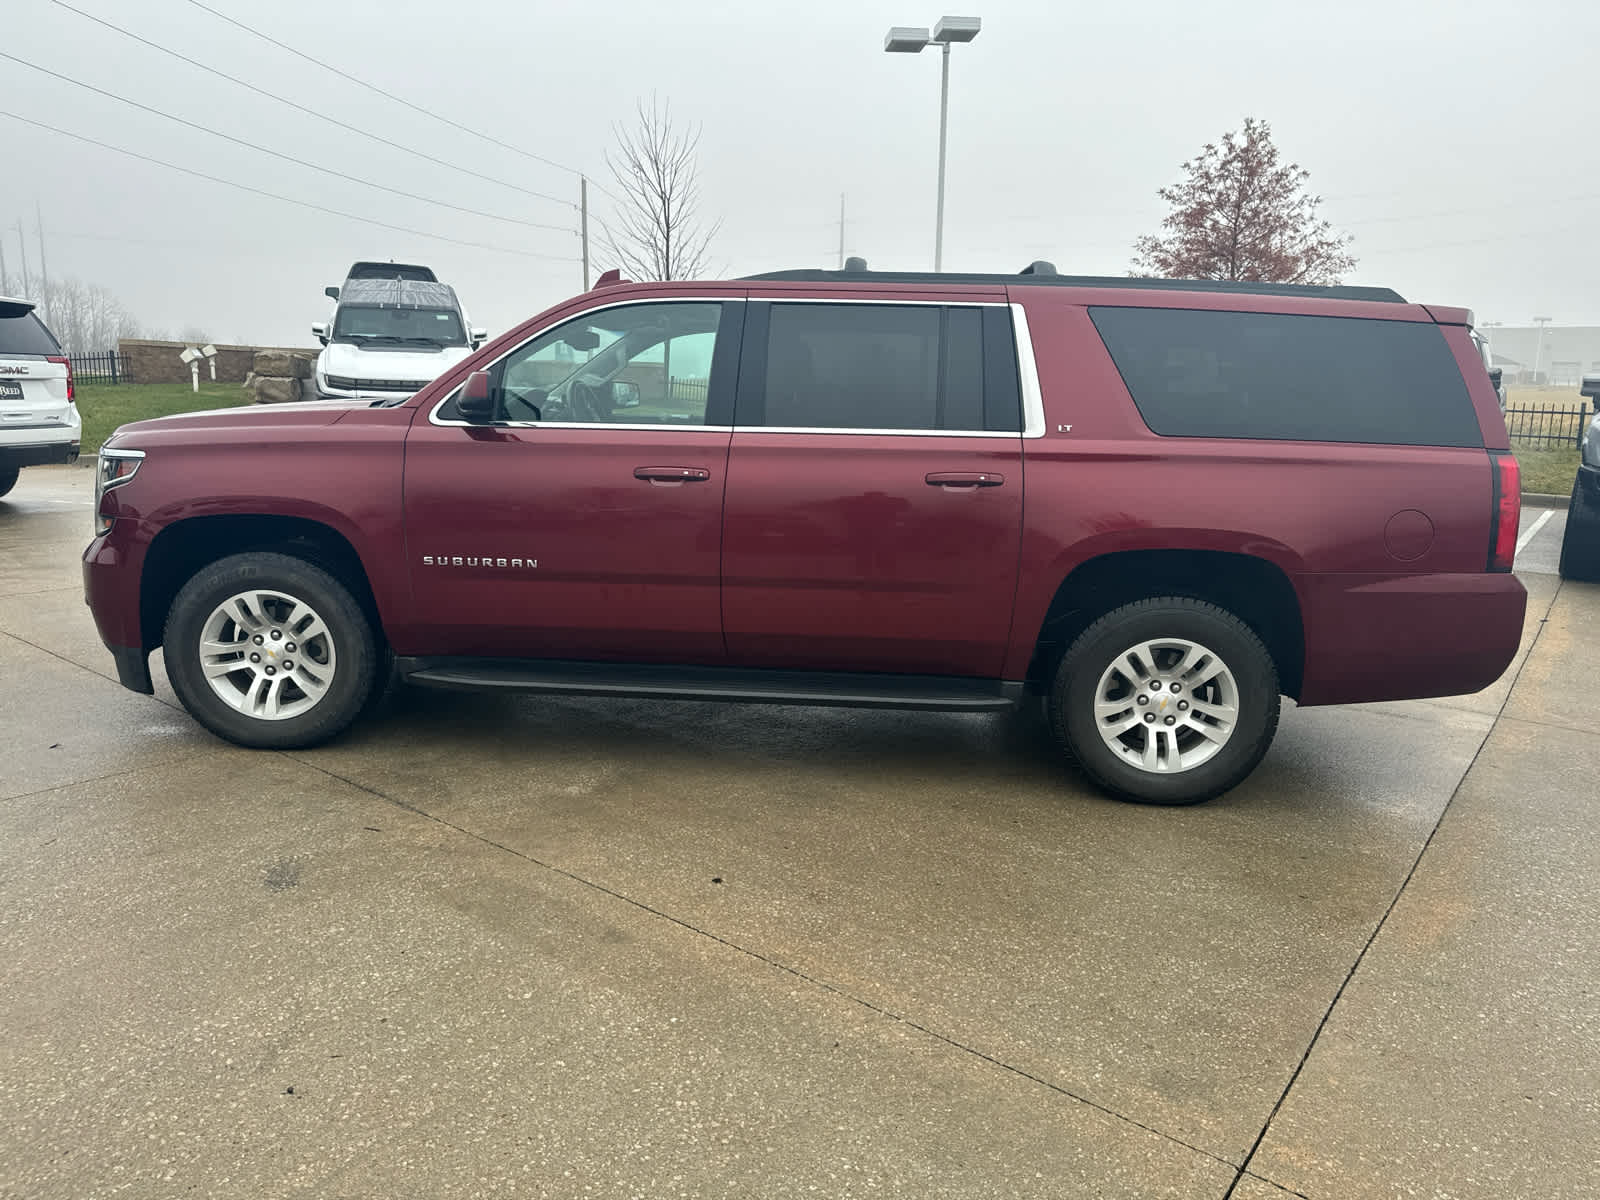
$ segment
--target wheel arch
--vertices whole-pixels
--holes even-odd
[[[322,568],[349,588],[381,642],[384,635],[380,609],[367,569],[355,547],[344,534],[327,524],[309,518],[260,514],[228,514],[191,517],[168,525],[157,534],[146,551],[140,579],[140,621],[142,644],[146,651],[161,645],[167,616],[174,598],[187,580],[207,565],[237,553],[271,552],[289,555]]]
[[[1212,603],[1237,615],[1261,638],[1274,660],[1283,693],[1297,699],[1303,682],[1305,641],[1299,598],[1285,570],[1266,558],[1237,552],[1184,549],[1140,549],[1103,553],[1079,563],[1058,585],[1037,631],[1027,678],[1034,690],[1046,689],[1063,653],[1075,638],[1094,621],[1109,611],[1136,600],[1165,595],[1181,596]]]

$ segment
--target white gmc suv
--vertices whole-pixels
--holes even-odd
[[[17,481],[20,467],[36,465],[75,462],[79,454],[82,422],[76,407],[70,361],[53,335],[35,313],[32,301],[0,297],[0,497],[8,493]]]

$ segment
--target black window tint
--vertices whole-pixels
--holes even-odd
[[[942,395],[937,428],[952,430],[984,430],[984,374],[981,309],[951,308],[946,310]]]
[[[17,313],[13,307],[11,316],[0,313],[0,354],[33,355],[59,355],[62,349],[32,311]]]
[[[1142,308],[1094,307],[1089,312],[1147,425],[1161,435],[1413,445],[1482,446],[1482,437],[1465,383],[1440,328],[1430,323],[1315,316]]]
[[[765,424],[783,427],[911,429],[936,429],[941,310],[936,307],[777,304],[771,308],[766,379]]]

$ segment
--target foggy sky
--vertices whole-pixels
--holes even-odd
[[[952,52],[945,269],[1011,272],[1040,257],[1071,273],[1126,274],[1134,237],[1154,230],[1165,210],[1155,190],[1177,179],[1180,163],[1251,115],[1268,120],[1283,154],[1308,168],[1330,221],[1356,236],[1354,282],[1391,286],[1412,300],[1472,307],[1482,321],[1600,324],[1600,121],[1600,6],[1589,3],[1402,0],[1315,5],[1279,0],[964,0],[952,11],[984,18],[980,38]],[[570,200],[554,204],[414,158],[242,90],[41,0],[4,0],[2,50],[185,118],[372,181],[565,230],[537,230],[415,202],[264,157],[7,63],[0,63],[0,108],[168,161],[384,222],[506,249],[476,249],[383,230],[208,183],[0,118],[0,220],[8,269],[19,274],[16,220],[25,221],[30,268],[38,271],[34,205],[43,209],[49,272],[109,287],[147,327],[201,326],[216,340],[311,345],[308,325],[330,311],[321,290],[360,257],[426,262],[457,287],[473,321],[495,332],[581,289],[575,174],[517,156],[387,101],[230,26],[183,0],[70,0],[74,5],[339,119],[492,177]],[[809,3],[618,0],[585,4],[506,0],[422,4],[406,0],[206,0],[213,7],[428,108],[610,184],[603,154],[639,96],[669,99],[678,120],[703,125],[700,160],[704,213],[724,223],[711,248],[718,275],[837,263],[840,193],[846,194],[845,249],[880,269],[932,269],[939,57],[883,54],[882,35],[891,24],[931,24],[944,12],[926,0],[813,0]],[[610,202],[591,189],[597,217]]]

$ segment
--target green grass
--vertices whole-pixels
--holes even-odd
[[[1522,491],[1565,496],[1571,492],[1579,460],[1579,450],[1571,447],[1554,450],[1524,449],[1513,447],[1521,472]]]
[[[1519,409],[1533,408],[1567,410],[1579,407],[1591,407],[1590,399],[1581,395],[1576,388],[1534,387],[1509,386],[1507,390],[1507,407]]]
[[[169,384],[77,385],[75,398],[83,424],[81,454],[84,459],[93,459],[105,439],[120,425],[143,419],[201,410],[237,406],[251,402],[251,394],[238,384],[202,382],[197,395],[188,384]]]

